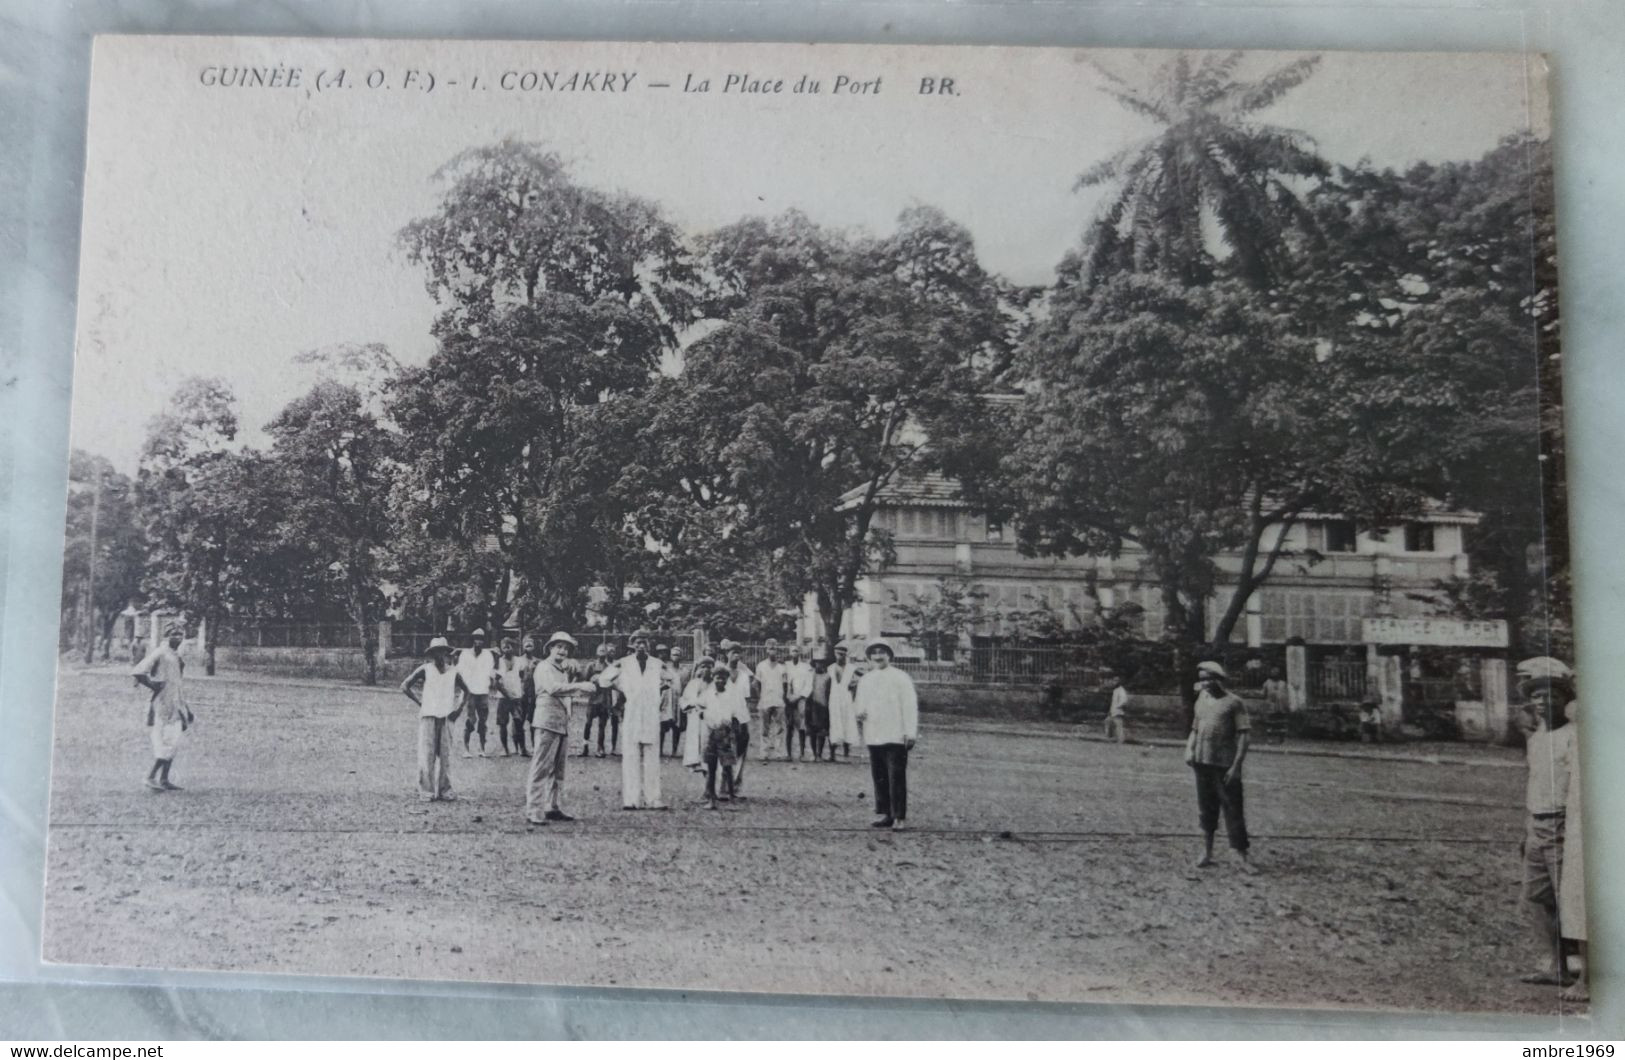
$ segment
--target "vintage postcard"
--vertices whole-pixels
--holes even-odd
[[[68,965],[813,994],[1579,1014],[1588,1000],[1577,707],[1569,607],[1550,134],[1544,62],[1528,54],[1176,52],[1001,48],[106,37],[93,53],[43,956]]]

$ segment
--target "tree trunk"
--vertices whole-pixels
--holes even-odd
[[[216,645],[218,621],[216,615],[207,612],[203,617],[205,625],[205,672],[208,677],[216,676]]]
[[[378,662],[377,657],[378,647],[377,624],[374,620],[369,607],[364,605],[358,609],[359,614],[358,621],[362,637],[365,665],[364,684],[370,687],[377,685],[378,675]]]

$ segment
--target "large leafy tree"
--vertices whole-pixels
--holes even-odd
[[[708,284],[703,304],[711,329],[686,349],[681,375],[657,389],[639,462],[622,479],[634,494],[648,483],[673,483],[678,497],[647,525],[651,537],[683,550],[770,555],[785,598],[791,605],[811,592],[827,629],[835,633],[864,573],[886,563],[890,538],[874,522],[883,489],[903,476],[941,466],[943,454],[924,439],[949,438],[977,419],[983,382],[1006,363],[1022,297],[980,267],[969,234],[934,209],[907,210],[892,235],[877,239],[824,228],[799,213],[739,222],[709,236],[700,259]],[[701,533],[685,512],[712,513]]]
[[[258,588],[279,566],[278,550],[268,533],[277,523],[277,496],[265,486],[274,480],[262,456],[235,447],[238,424],[235,399],[222,380],[193,377],[179,382],[167,408],[150,422],[137,476],[136,497],[152,555],[144,587],[150,602],[182,611],[205,622],[206,671],[213,675],[217,640],[234,616],[254,612],[259,602]]]
[[[1259,305],[1249,288],[1236,281],[1191,287],[1165,277],[1125,274],[1092,291],[1073,285],[1056,292],[1052,313],[1023,353],[1026,374],[1036,385],[1028,401],[1011,415],[1015,445],[994,474],[970,485],[996,511],[1017,512],[1019,541],[1028,552],[1116,556],[1129,541],[1143,549],[1143,571],[1160,590],[1168,629],[1181,648],[1228,641],[1250,597],[1272,574],[1284,554],[1283,533],[1306,511],[1344,510],[1369,525],[1382,525],[1419,504],[1422,498],[1394,458],[1429,421],[1425,401],[1403,417],[1371,418],[1379,402],[1398,409],[1403,377],[1354,375],[1343,362],[1318,356],[1316,344],[1292,332],[1287,320]],[[1221,570],[1221,554],[1237,557]]]
[[[366,407],[363,393],[357,388],[327,379],[290,403],[265,427],[272,440],[271,463],[285,497],[280,524],[283,535],[314,544],[318,568],[329,573],[352,621],[358,625],[365,654],[365,683],[377,683],[377,623],[384,610],[385,547],[391,535],[389,500],[395,469],[395,438]]]
[[[1543,629],[1566,622],[1567,546],[1553,184],[1549,141],[1512,135],[1478,161],[1417,165],[1403,172],[1365,167],[1342,168],[1309,198],[1325,243],[1307,249],[1301,273],[1276,293],[1281,305],[1332,343],[1338,356],[1409,372],[1411,394],[1471,415],[1454,415],[1447,431],[1439,423],[1415,439],[1416,451],[1429,459],[1434,496],[1482,514],[1482,523],[1469,534],[1469,550],[1490,591],[1473,614],[1510,618],[1517,647],[1542,651]]]
[[[1308,217],[1296,182],[1325,176],[1329,169],[1303,133],[1261,122],[1257,116],[1314,73],[1319,57],[1297,59],[1253,80],[1238,78],[1245,54],[1239,52],[1175,54],[1139,85],[1097,64],[1107,95],[1158,127],[1157,132],[1091,167],[1077,178],[1078,188],[1107,184],[1113,190],[1088,233],[1076,267],[1087,282],[1105,281],[1122,270],[1164,273],[1191,283],[1205,283],[1221,270],[1262,290],[1290,271],[1287,237]]]
[[[605,526],[615,522],[608,490],[626,446],[611,430],[619,404],[638,401],[687,318],[693,272],[678,233],[649,202],[579,185],[558,156],[534,144],[507,142],[462,153],[440,170],[446,191],[436,212],[405,227],[400,237],[410,259],[424,266],[427,287],[443,310],[434,327],[440,348],[426,366],[407,370],[391,384],[388,411],[402,429],[407,465],[398,494],[401,520],[454,555],[438,568],[452,572],[470,567],[469,557],[496,555],[501,562],[496,584],[479,593],[492,614],[519,604],[538,621],[575,622],[582,618],[588,589],[604,565]]]
[[[65,646],[71,637],[83,636],[86,660],[90,661],[96,638],[110,638],[114,621],[122,609],[139,595],[148,552],[136,511],[133,480],[115,470],[107,459],[76,448],[70,455],[62,602]],[[77,618],[77,628],[67,629],[68,621]]]

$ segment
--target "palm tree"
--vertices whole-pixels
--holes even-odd
[[[1158,68],[1145,85],[1135,85],[1095,63],[1107,85],[1104,90],[1123,106],[1163,126],[1157,135],[1128,147],[1083,173],[1076,182],[1077,189],[1108,183],[1118,188],[1088,229],[1078,267],[1089,286],[1116,270],[1167,273],[1192,283],[1207,282],[1227,249],[1232,273],[1260,290],[1281,274],[1287,233],[1296,226],[1311,231],[1308,212],[1290,183],[1291,179],[1325,177],[1330,170],[1307,135],[1250,119],[1307,79],[1318,65],[1319,56],[1295,60],[1252,82],[1233,77],[1244,53],[1205,53],[1195,62],[1182,52]],[[1210,234],[1216,234],[1223,248],[1216,254]]]

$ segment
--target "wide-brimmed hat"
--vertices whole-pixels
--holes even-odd
[[[627,640],[628,644],[636,640],[641,639],[648,641],[652,639],[651,633],[646,629],[638,629],[628,635]]]
[[[845,651],[851,654],[851,642],[842,640],[835,642],[831,647],[831,652],[838,651]]]
[[[166,627],[164,634],[165,638],[178,635],[184,638],[185,634],[183,627],[177,624],[172,624]]]
[[[578,642],[568,633],[563,631],[556,632],[543,644],[543,652],[547,651],[553,643],[560,642],[564,643],[572,647],[578,646]]]
[[[1205,675],[1222,680],[1228,680],[1228,673],[1221,663],[1207,659],[1197,664],[1197,673],[1199,677]]]
[[[728,639],[723,639],[719,644],[720,651],[727,651],[736,649],[740,647],[739,643]]]
[[[892,646],[885,638],[873,638],[866,642],[864,649],[864,656],[868,656],[877,650],[882,650],[887,654],[888,658],[895,659],[895,651]]]
[[[431,640],[426,649],[425,654],[432,654],[437,651],[445,651],[449,652],[451,648],[446,638],[442,636],[437,636]]]
[[[706,666],[710,666],[715,667],[716,661],[711,655],[702,655],[694,664],[696,669]]]
[[[486,631],[482,628],[476,628],[470,635],[471,638],[486,638],[487,636]]]

